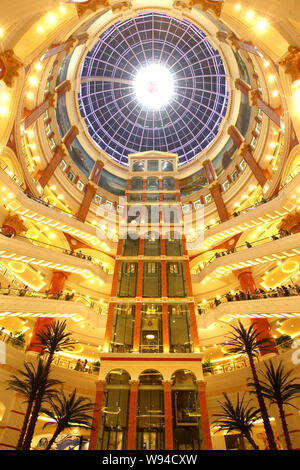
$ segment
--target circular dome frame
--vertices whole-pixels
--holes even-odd
[[[212,143],[216,137],[221,123],[226,114],[229,94],[227,88],[225,67],[220,53],[214,49],[203,32],[196,25],[185,19],[180,20],[165,13],[143,12],[132,18],[114,23],[100,35],[100,39],[87,54],[83,61],[79,99],[79,110],[85,121],[89,135],[102,151],[106,152],[113,160],[126,166],[128,153],[132,153],[150,150],[166,151],[178,154],[179,166],[187,164]],[[175,96],[170,104],[159,110],[146,110],[136,99],[132,82],[135,74],[141,66],[159,61],[164,62],[174,71],[175,89]]]

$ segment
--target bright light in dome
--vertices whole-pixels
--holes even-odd
[[[134,87],[136,96],[139,102],[144,106],[151,109],[158,109],[167,105],[170,101],[174,93],[174,84],[172,75],[167,68],[159,64],[149,64],[138,71],[134,81]]]

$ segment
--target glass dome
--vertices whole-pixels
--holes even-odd
[[[96,144],[116,161],[124,165],[128,163],[127,154],[152,150],[166,151],[178,154],[178,165],[184,165],[190,161],[213,141],[217,134],[222,120],[226,113],[228,98],[225,69],[221,56],[212,46],[202,31],[189,21],[176,19],[160,13],[143,13],[134,18],[116,23],[101,35],[98,42],[86,56],[82,67],[80,92],[78,97],[80,112],[85,121],[90,136]]]

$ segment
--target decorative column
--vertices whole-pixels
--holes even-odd
[[[58,99],[62,98],[65,94],[67,92],[71,90],[71,83],[69,80],[65,80],[65,81],[59,84],[55,89],[55,91],[57,95],[57,99]]]
[[[248,144],[243,144],[243,145],[240,151],[241,156],[243,157],[251,170],[256,179],[262,188],[265,184],[266,183],[267,179],[263,170],[254,158],[252,152],[252,147]]]
[[[210,186],[211,193],[213,198],[221,221],[227,220],[229,217],[222,195],[222,190],[220,185],[217,181],[217,178],[214,169],[210,160],[203,161],[203,166],[208,182]]]
[[[174,446],[173,445],[173,428],[172,405],[172,381],[162,381],[164,392],[164,405],[165,423],[164,421],[165,427],[165,450],[173,450]]]
[[[204,381],[196,381],[199,398],[199,402],[201,415],[202,428],[203,430],[204,444],[205,450],[212,450],[212,443],[211,438],[209,418],[208,411],[206,393],[206,382]]]
[[[282,109],[280,105],[278,108],[273,108],[269,105],[263,101],[261,93],[259,90],[256,90],[251,92],[250,99],[251,106],[256,106],[259,108],[279,127],[281,126]]]
[[[90,178],[85,188],[85,194],[78,212],[77,217],[80,221],[84,222],[88,213],[90,206],[95,195],[97,191],[99,179],[103,168],[104,164],[101,160],[97,160],[95,163],[91,173]]]
[[[24,126],[26,130],[29,127],[41,116],[51,107],[55,108],[57,103],[57,97],[55,93],[48,92],[45,96],[45,100],[33,110],[29,110],[26,108],[24,108],[24,114],[23,112],[24,122]]]
[[[50,179],[59,165],[63,159],[67,154],[66,148],[65,148],[64,144],[62,144],[55,147],[55,150],[52,158],[46,167],[42,171],[40,175],[36,175],[36,177],[43,188],[47,185]]]
[[[213,167],[212,164],[211,160],[204,160],[202,164],[209,184],[213,183],[216,179],[216,175]]]
[[[269,354],[277,354],[277,350],[276,346],[268,320],[265,318],[256,318],[251,320],[251,322],[254,326],[255,329],[259,332],[258,339],[269,339],[271,343],[269,348],[259,349],[262,356]],[[235,273],[240,283],[241,288],[246,295],[249,290],[252,294],[256,289],[256,285],[251,272],[248,268],[244,270],[239,270]]]
[[[89,37],[87,33],[82,33],[82,34],[75,38],[70,38],[66,41],[64,43],[58,44],[52,44],[46,52],[42,57],[41,60],[45,60],[52,56],[60,53],[64,51],[68,53],[69,53],[76,47],[83,44],[87,41]]]
[[[13,79],[19,76],[19,69],[23,68],[23,63],[15,56],[14,51],[11,49],[0,53],[0,82],[2,79],[7,87],[12,88],[13,86]]]
[[[237,50],[241,49],[247,51],[245,52],[251,53],[255,55],[260,56],[260,55],[253,43],[249,41],[244,41],[239,39],[234,35],[233,34],[228,37],[228,38],[231,43],[236,49]]]
[[[164,302],[162,304],[162,324],[163,344],[163,352],[165,353],[169,353],[170,351],[170,346],[169,341],[170,343],[169,336],[169,322],[168,307],[168,303]]]
[[[27,230],[27,228],[20,217],[16,214],[12,215],[8,214],[3,223],[2,228],[2,235],[8,236],[11,233],[10,238],[20,234],[20,233],[28,231]]]
[[[66,281],[68,277],[68,274],[62,271],[54,271],[52,277],[49,287],[49,289],[51,294],[55,294],[61,292],[63,289]]]
[[[244,138],[240,132],[236,127],[232,125],[228,128],[227,132],[232,139],[235,146],[238,148],[244,143]]]
[[[76,137],[79,133],[79,131],[77,127],[73,125],[65,135],[62,140],[64,145],[68,148],[71,146]]]
[[[109,303],[108,312],[106,326],[104,341],[103,349],[104,353],[109,351],[109,347],[113,322],[113,319],[115,303],[116,302],[112,301]],[[111,290],[111,298],[115,297],[117,292],[118,279],[120,266],[120,259],[116,259],[115,262],[114,271]]]
[[[35,324],[33,332],[31,337],[30,342],[25,352],[33,352],[39,354],[43,351],[44,348],[39,339],[38,334],[42,332],[42,331],[46,331],[48,327],[50,328],[53,323],[53,318],[48,317],[38,318]],[[62,291],[66,280],[67,280],[68,274],[64,272],[60,271],[55,271],[53,273],[49,288],[51,294],[55,294]]]
[[[229,216],[227,209],[222,196],[222,189],[221,185],[217,182],[213,184],[212,184],[210,188],[211,193],[215,203],[221,222],[223,222],[226,220],[228,220]]]
[[[137,302],[135,305],[135,320],[134,325],[133,344],[133,352],[139,352],[140,340],[141,317],[141,306],[142,306],[141,302]]]
[[[136,414],[137,406],[138,390],[139,380],[130,380],[130,395],[129,406],[128,427],[127,450],[135,450],[136,446]]]
[[[98,380],[96,383],[96,393],[94,409],[93,415],[92,428],[90,435],[89,448],[89,450],[96,450],[97,441],[99,432],[100,421],[101,417],[101,412],[104,392],[105,384],[106,384],[105,380]]]
[[[241,79],[239,78],[235,80],[235,86],[237,90],[239,90],[248,100],[249,94],[249,93],[251,90],[251,86],[247,83]]]

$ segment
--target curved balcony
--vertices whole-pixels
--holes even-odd
[[[25,194],[25,189],[23,184],[17,176],[2,162],[0,165],[0,177],[7,187],[14,193],[15,199],[8,203],[7,207],[21,216],[45,224],[74,236],[88,243],[93,247],[104,252],[103,255],[108,259],[104,260],[111,263],[110,257],[106,253],[108,247],[111,250],[115,249],[116,243],[107,238],[104,243],[98,236],[96,226],[91,225],[86,222],[84,223],[80,221],[72,214],[54,206],[51,206],[40,199],[29,194]]]
[[[209,275],[215,271],[221,275],[227,272],[264,263],[273,262],[273,261],[277,262],[280,260],[299,255],[300,253],[300,233],[299,233],[280,238],[275,240],[271,237],[254,242],[251,244],[245,244],[235,248],[233,252],[227,253],[223,256],[214,255],[209,261],[203,264],[203,268],[199,274],[192,274],[192,281],[195,286],[203,280]],[[192,261],[193,266],[201,263],[198,256]]]
[[[39,297],[26,294],[22,295],[24,289],[16,290],[12,289],[14,296],[10,291],[10,296],[5,292],[0,294],[0,307],[1,317],[11,317],[32,318],[43,317],[72,319],[75,322],[81,324],[84,320],[103,331],[103,337],[104,335],[107,319],[107,315],[101,314],[92,304],[89,305],[77,300],[59,300],[48,298],[44,295],[40,295]]]
[[[225,302],[220,304],[203,315],[197,317],[197,324],[198,328],[207,328],[215,322],[221,320],[227,322],[231,321],[232,319],[263,318],[276,319],[290,317],[300,318],[300,304],[298,295],[294,295],[289,297],[263,298],[259,299]]]
[[[28,240],[26,237],[19,237],[22,239],[13,238],[8,238],[3,235],[0,239],[0,258],[31,264],[37,266],[64,271],[84,276],[87,279],[93,276],[93,275],[99,277],[103,283],[103,290],[108,292],[112,281],[112,276],[105,272],[102,267],[87,259],[66,253],[62,248],[47,244],[47,248],[43,246],[37,246],[42,243],[32,240],[36,245],[23,241],[23,239]],[[48,248],[54,248],[51,250]]]

